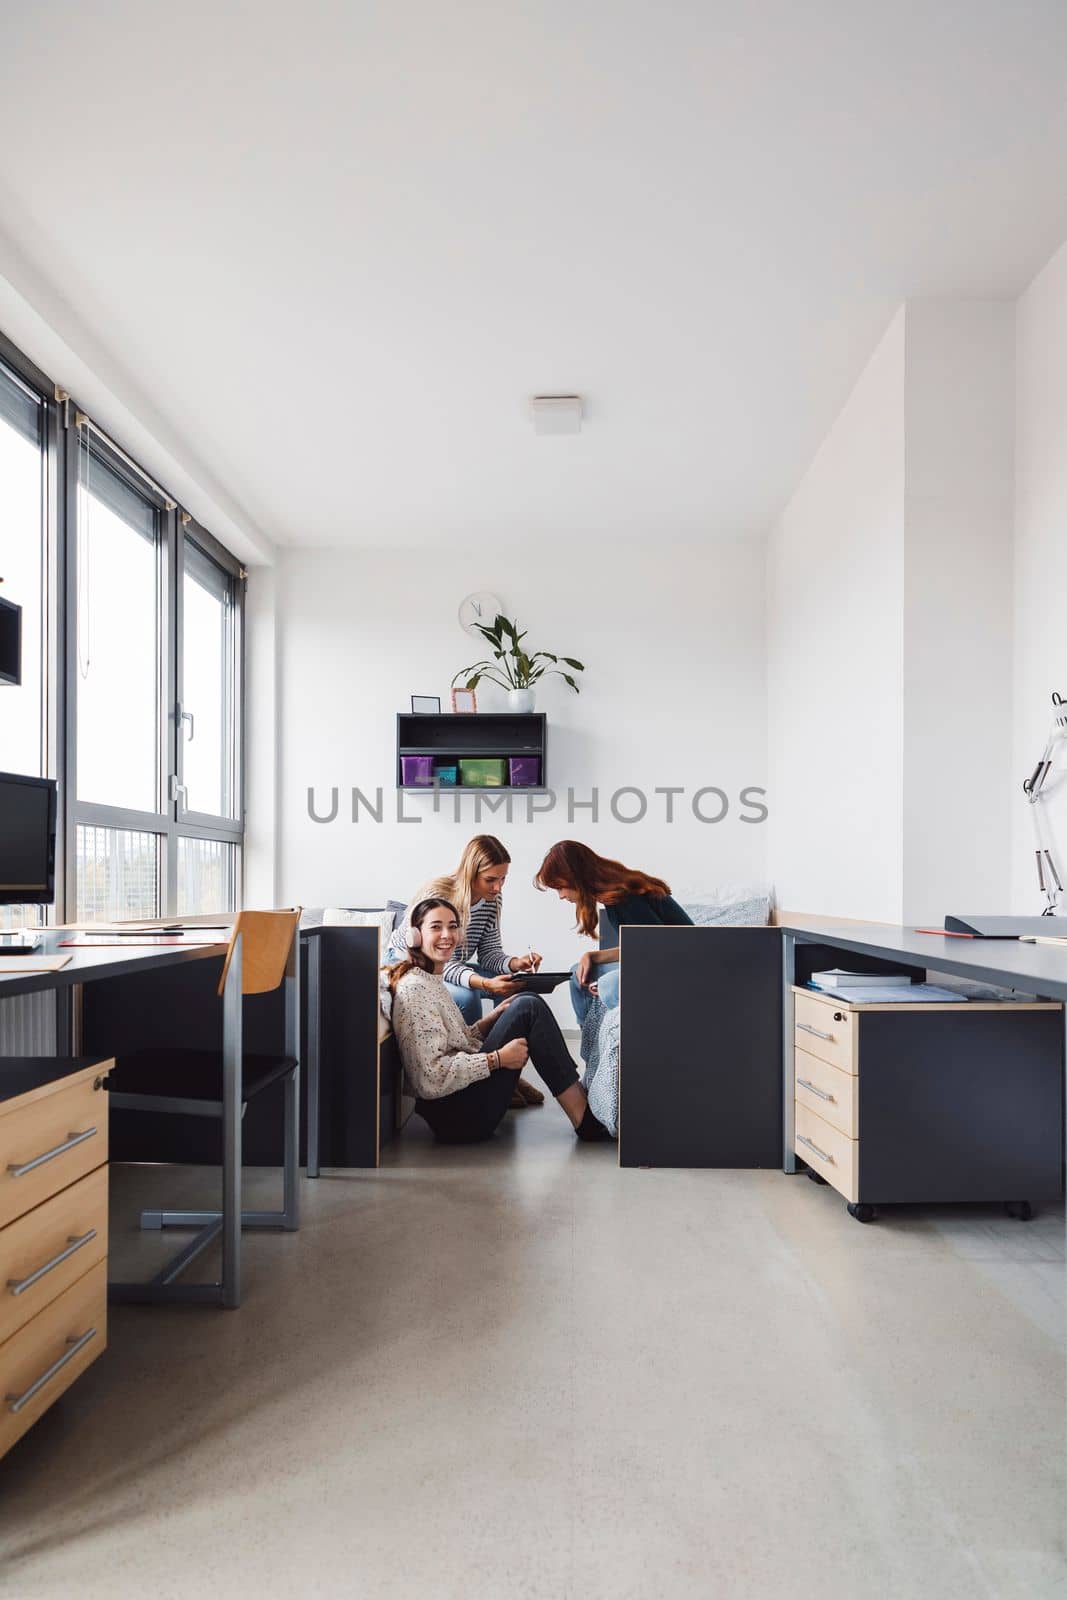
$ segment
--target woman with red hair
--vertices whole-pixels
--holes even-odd
[[[597,937],[600,907],[615,934],[623,925],[691,925],[692,920],[672,897],[667,882],[599,855],[579,841],[567,840],[555,844],[548,852],[534,880],[539,889],[555,889],[561,899],[576,906],[579,931],[589,937]],[[595,993],[606,1008],[619,1004],[619,947],[617,941],[613,947],[586,952],[572,969],[571,998],[579,1025],[583,1024]]]

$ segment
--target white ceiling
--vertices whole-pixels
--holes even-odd
[[[694,4],[394,0],[389,4],[102,0],[7,7],[0,28],[0,222],[46,300],[58,290],[77,329],[153,401],[161,428],[226,491],[249,523],[280,544],[317,545],[730,536],[762,531],[789,496],[896,305],[908,295],[1016,295],[1067,234],[1067,9],[1062,0],[705,0]],[[532,392],[566,390],[585,395],[588,419],[579,438],[536,436],[526,410]]]

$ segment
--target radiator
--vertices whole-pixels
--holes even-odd
[[[54,992],[40,992],[0,999],[0,1056],[53,1056],[57,1053],[56,996]]]

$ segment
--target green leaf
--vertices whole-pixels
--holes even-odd
[[[567,665],[578,671],[585,671],[584,667],[582,663],[572,658],[562,657],[560,659]]]
[[[576,693],[580,692],[578,683],[569,674],[562,673],[560,674],[574,691]]]

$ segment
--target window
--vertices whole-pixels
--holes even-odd
[[[76,790],[78,800],[146,812],[160,811],[160,755],[162,545],[159,508],[114,469],[82,428],[79,432],[76,574],[76,673],[77,729]]]
[[[59,920],[86,920],[228,911],[240,906],[243,835],[243,570],[223,547],[0,334],[0,591],[22,610],[22,683],[0,686],[0,769],[59,778],[56,915]],[[41,921],[38,907],[0,907],[0,928]]]
[[[47,772],[45,669],[47,600],[46,455],[46,405],[43,397],[25,384],[12,368],[0,361],[0,573],[3,598],[21,607],[21,683],[0,685],[0,770],[36,776]],[[41,919],[42,907],[0,905],[0,928],[34,925]]]
[[[77,520],[75,562],[76,649],[72,677],[76,782],[73,893],[78,920],[226,911],[239,905],[241,819],[241,583],[238,563],[92,428],[79,418]]]
[[[45,408],[43,400],[22,384],[11,370],[0,362],[0,573],[3,598],[22,607],[22,668],[20,685],[4,684],[0,690],[0,768],[37,777],[44,773],[44,638],[46,555],[45,530]]]

